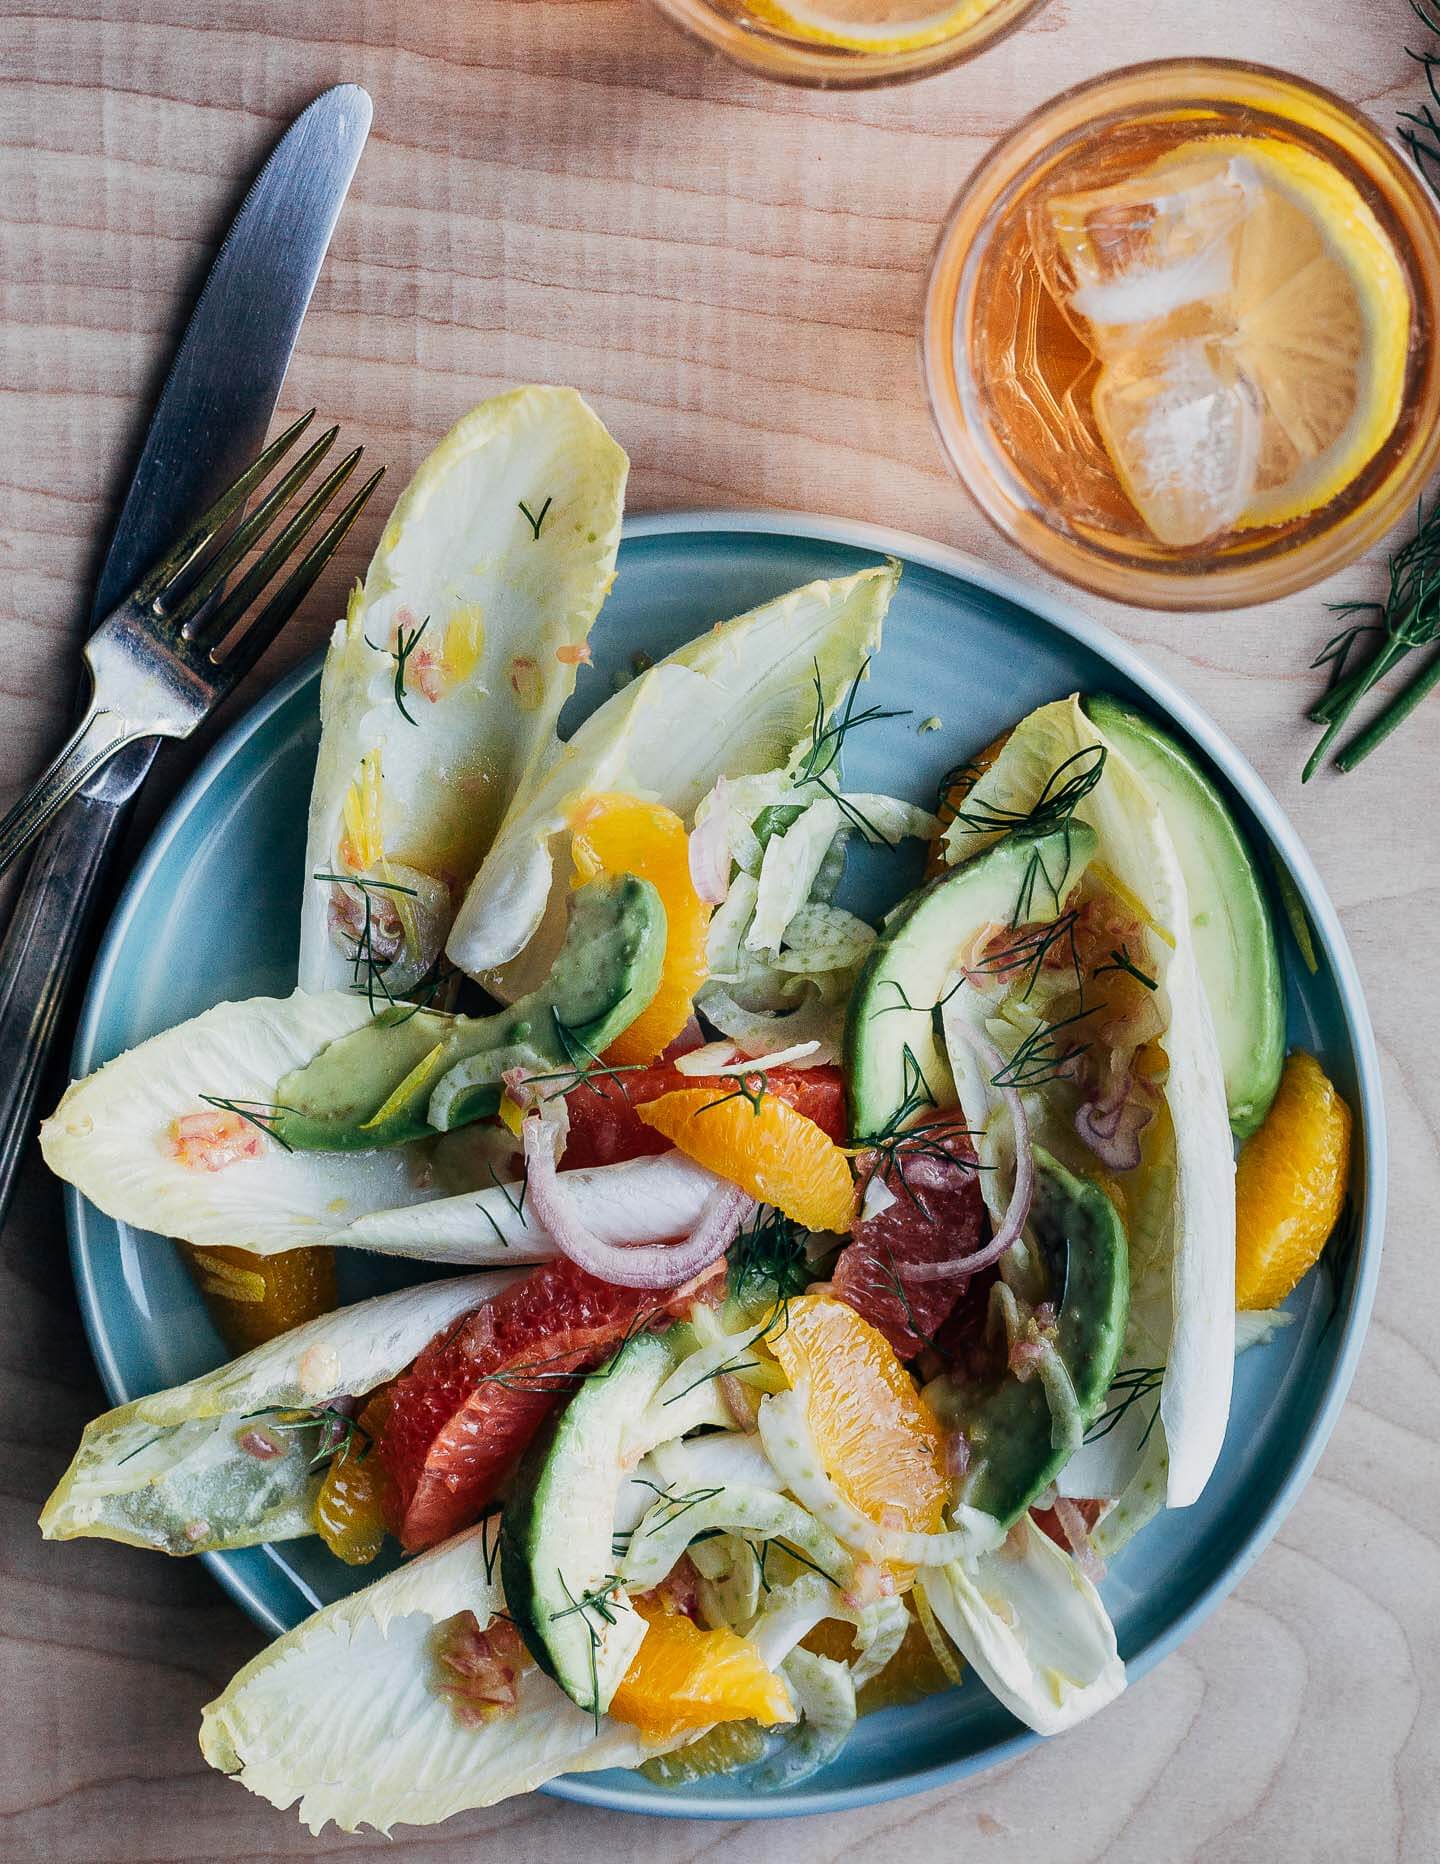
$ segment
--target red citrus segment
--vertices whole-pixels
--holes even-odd
[[[476,1520],[506,1474],[555,1405],[575,1389],[570,1375],[596,1365],[624,1334],[658,1306],[654,1294],[608,1285],[560,1258],[535,1269],[432,1342],[393,1388],[393,1402],[378,1450],[393,1489],[394,1530],[408,1552],[433,1545]]]
[[[583,1083],[568,1093],[569,1131],[563,1163],[566,1169],[607,1164],[668,1151],[672,1142],[639,1119],[638,1107],[663,1095],[680,1089],[714,1085],[718,1077],[686,1076],[670,1063],[658,1064]],[[807,1069],[781,1068],[766,1071],[767,1091],[805,1115],[839,1144],[846,1136],[844,1084],[840,1070],[832,1065]]]
[[[902,1146],[887,1163],[873,1168],[896,1200],[870,1217],[857,1220],[833,1274],[834,1292],[879,1329],[902,1358],[911,1358],[934,1341],[966,1285],[965,1279],[915,1280],[907,1277],[907,1268],[974,1252],[986,1237],[986,1215],[969,1138],[951,1128],[936,1128],[933,1140],[921,1128],[913,1144]]]

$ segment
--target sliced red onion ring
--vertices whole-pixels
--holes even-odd
[[[708,815],[691,832],[688,839],[688,861],[691,880],[699,899],[711,904],[721,904],[729,891],[731,857],[729,839],[729,820],[725,799],[726,779],[721,775],[712,791]]]
[[[722,1257],[755,1204],[742,1189],[719,1179],[689,1237],[676,1243],[620,1246],[604,1243],[585,1225],[575,1199],[557,1169],[551,1130],[540,1117],[531,1113],[522,1121],[527,1190],[534,1214],[561,1252],[583,1270],[614,1285],[646,1289],[670,1289],[695,1277]]]
[[[1153,1110],[1135,1090],[1127,1078],[1118,1094],[1081,1104],[1074,1117],[1075,1130],[1086,1145],[1109,1169],[1117,1171],[1133,1170],[1141,1164],[1142,1152],[1140,1135],[1153,1117]]]
[[[972,1253],[937,1262],[905,1265],[905,1279],[916,1282],[939,1280],[961,1275],[972,1275],[998,1261],[1021,1235],[1029,1214],[1034,1188],[1034,1157],[1028,1121],[1018,1089],[997,1083],[1007,1066],[999,1050],[984,1032],[958,1020],[946,1035],[961,1039],[970,1047],[1011,1116],[1015,1148],[1015,1183],[1006,1212],[988,1244]]]

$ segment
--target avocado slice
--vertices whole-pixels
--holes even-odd
[[[1051,1299],[1059,1302],[1056,1347],[1072,1381],[1086,1429],[1100,1415],[1121,1354],[1129,1309],[1129,1260],[1126,1233],[1114,1206],[1098,1186],[1069,1172],[1042,1149],[1036,1148],[1036,1188],[1027,1227],[1050,1277]],[[1051,1412],[1043,1386],[1037,1377],[1022,1383],[1006,1370],[989,1389],[965,1398],[961,1415],[976,1464],[963,1499],[1010,1527],[1055,1478],[1067,1459],[1066,1449],[1053,1447]]]
[[[565,942],[543,984],[502,1011],[478,1018],[446,1015],[401,1004],[387,1009],[366,1026],[336,1040],[278,1084],[271,1134],[293,1150],[369,1150],[429,1135],[496,1112],[502,1092],[501,1074],[514,1065],[541,1071],[573,1069],[608,1046],[648,1005],[658,988],[666,941],[665,909],[651,882],[622,874],[594,880],[574,893]]]
[[[630,1605],[617,1579],[613,1537],[619,1489],[627,1474],[626,1437],[675,1364],[662,1338],[642,1333],[629,1340],[601,1372],[589,1378],[521,1462],[500,1520],[499,1557],[506,1606],[534,1659],[580,1707],[597,1715],[605,1710],[645,1634],[646,1623]]]
[[[1137,772],[1152,793],[1170,831],[1186,883],[1197,964],[1211,1010],[1220,1049],[1231,1129],[1240,1138],[1258,1129],[1276,1093],[1285,1056],[1286,996],[1277,943],[1257,865],[1224,799],[1188,751],[1146,715],[1110,695],[1085,698],[1083,710]]]
[[[1040,833],[1018,829],[970,860],[948,871],[903,901],[868,954],[848,1004],[844,1057],[851,1132],[859,1139],[887,1132],[906,1107],[953,1104],[953,1085],[933,1011],[946,987],[958,951],[979,928],[990,924],[1047,923],[1055,919],[1096,851],[1097,837],[1087,825],[1075,822]]]

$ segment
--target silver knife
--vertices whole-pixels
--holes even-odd
[[[166,380],[96,585],[90,625],[108,614],[173,539],[201,514],[261,450],[303,317],[369,130],[373,106],[363,87],[342,84],[322,94],[290,125],[249,189],[215,258]],[[82,950],[96,892],[124,824],[128,806],[151,767],[159,740],[135,744],[109,762],[75,798],[39,843],[0,947],[0,1221],[4,1219],[31,1125],[37,1092],[73,968]]]

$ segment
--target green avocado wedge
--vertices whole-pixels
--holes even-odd
[[[859,1138],[879,1136],[922,1107],[953,1104],[953,1086],[934,1012],[953,970],[958,952],[983,926],[1053,922],[1096,851],[1097,837],[1087,825],[1074,822],[1045,832],[1013,831],[984,852],[943,874],[902,902],[869,952],[849,1001],[844,1042],[844,1063],[851,1132]]]
[[[620,1487],[627,1474],[625,1437],[675,1365],[670,1350],[659,1336],[641,1333],[628,1341],[601,1372],[591,1376],[521,1461],[500,1521],[499,1558],[506,1607],[534,1659],[584,1711],[603,1714],[645,1634],[646,1623],[630,1606],[616,1576],[614,1525]]]
[[[1083,711],[1135,770],[1151,792],[1169,829],[1186,883],[1197,966],[1211,1010],[1221,1055],[1230,1125],[1237,1137],[1247,1137],[1259,1127],[1276,1093],[1285,1056],[1286,994],[1276,938],[1257,865],[1225,801],[1186,749],[1147,716],[1109,695],[1085,698]]]
[[[1049,1272],[1054,1293],[1063,1288],[1055,1345],[1073,1385],[1085,1429],[1100,1415],[1122,1351],[1129,1306],[1128,1238],[1114,1206],[1099,1187],[1067,1171],[1041,1149],[1036,1149],[1036,1191],[1027,1227]],[[1039,1377],[1022,1383],[1006,1370],[991,1388],[961,1403],[961,1418],[970,1444],[974,1472],[963,1496],[966,1503],[990,1513],[1008,1529],[1054,1480],[1071,1452],[1054,1444],[1049,1402]]]
[[[666,941],[665,909],[653,885],[632,875],[593,880],[574,894],[564,944],[543,984],[502,1011],[475,1019],[394,1005],[362,1028],[338,1039],[279,1083],[270,1134],[291,1150],[371,1150],[426,1136],[493,1114],[500,1103],[503,1071],[518,1064],[534,1071],[578,1069],[606,1047],[648,1006],[658,988]]]

